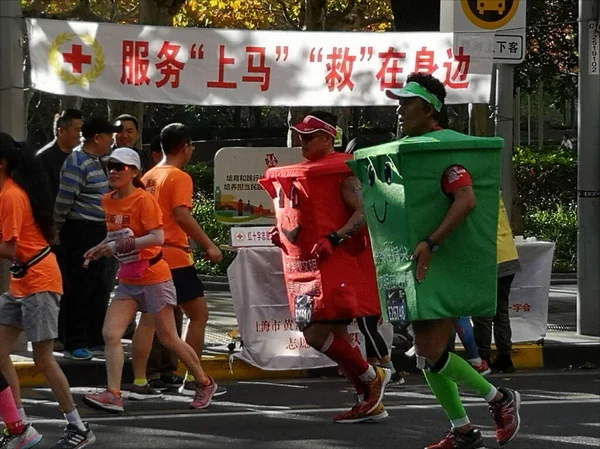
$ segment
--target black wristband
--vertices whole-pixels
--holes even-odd
[[[343,239],[337,232],[332,232],[331,234],[327,235],[327,239],[331,242],[332,246],[336,247]]]

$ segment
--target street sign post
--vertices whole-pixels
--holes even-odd
[[[441,16],[440,31],[445,32],[450,31],[460,33],[485,32],[491,32],[495,33],[494,62],[500,64],[518,64],[524,60],[526,52],[526,0],[441,0]]]

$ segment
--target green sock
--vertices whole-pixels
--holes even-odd
[[[196,380],[194,376],[188,373],[186,375],[185,381],[188,382],[195,382]]]
[[[449,353],[449,357],[447,362],[444,367],[437,372],[462,386],[477,393],[488,402],[491,402],[497,393],[497,389],[491,384],[466,361],[459,356],[453,353]]]
[[[134,381],[134,385],[139,386],[144,386],[148,383],[146,378],[135,378]]]
[[[428,370],[424,370],[425,377],[434,395],[446,413],[454,428],[455,427],[460,427],[470,423],[460,398],[457,384],[446,376]]]

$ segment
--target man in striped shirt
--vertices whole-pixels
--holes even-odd
[[[110,294],[115,280],[111,279],[113,260],[103,259],[91,262],[85,269],[83,265],[85,252],[101,242],[106,236],[105,216],[101,204],[101,197],[109,191],[108,179],[101,158],[108,154],[111,146],[113,133],[120,131],[120,127],[113,126],[107,119],[99,117],[91,117],[83,123],[81,131],[83,142],[82,146],[75,149],[66,159],[61,170],[59,190],[55,206],[55,220],[62,250],[59,262],[63,278],[64,294],[61,303],[61,312],[64,316],[64,329],[60,329],[61,337],[65,347],[65,357],[77,360],[90,360],[96,352],[103,352],[102,328]]]

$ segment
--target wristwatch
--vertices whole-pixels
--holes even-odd
[[[427,237],[424,241],[428,245],[431,252],[436,252],[438,251],[440,247],[439,245],[434,243],[430,238],[431,237]]]

